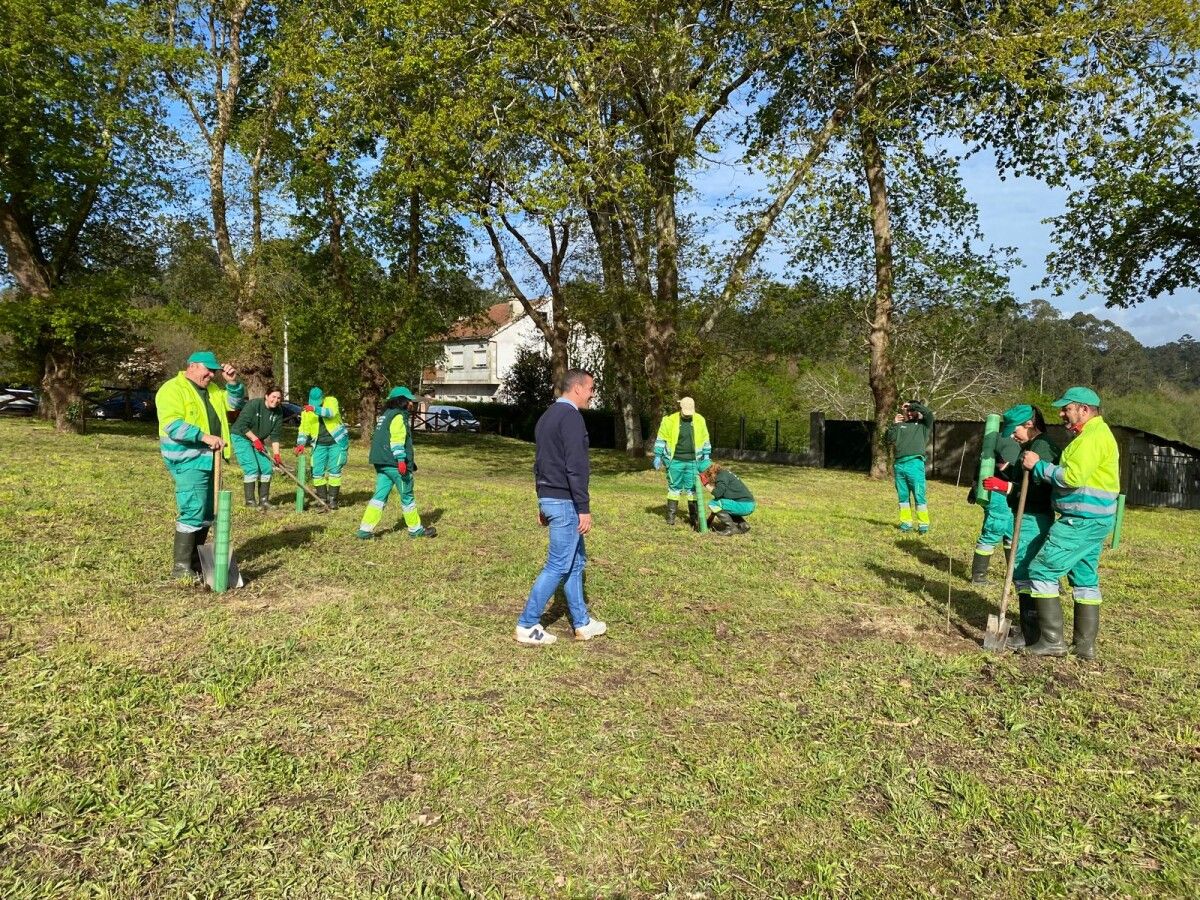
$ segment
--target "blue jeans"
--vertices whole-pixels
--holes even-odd
[[[518,624],[521,628],[530,628],[539,623],[545,609],[560,583],[565,579],[564,591],[572,625],[576,628],[586,625],[590,620],[583,589],[583,572],[587,561],[583,536],[578,533],[579,517],[572,501],[567,499],[539,498],[538,502],[541,513],[549,523],[549,546],[546,564],[534,582]]]

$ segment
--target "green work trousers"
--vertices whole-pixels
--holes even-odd
[[[929,526],[929,517],[926,501],[925,459],[919,456],[911,456],[894,461],[894,479],[899,505],[899,527],[904,531],[911,531],[913,523],[913,513],[910,498],[915,502],[918,526],[921,531],[927,531]]]
[[[997,491],[992,491],[987,504],[984,508],[984,515],[981,532],[975,550],[977,554],[990,556],[998,544],[1011,541],[1013,531],[1014,515],[1005,495]]]
[[[187,533],[195,532],[213,524],[213,474],[212,470],[194,469],[171,472],[174,483],[177,512],[176,531]]]
[[[393,488],[400,494],[403,518],[410,533],[421,533],[422,526],[414,495],[414,476],[411,472],[407,475],[401,475],[395,466],[376,465],[376,485],[374,494],[368,504],[359,527],[362,532],[374,532],[382,519],[383,511]]]
[[[1045,542],[1030,565],[1028,574],[1032,597],[1050,598],[1059,596],[1059,580],[1065,575],[1073,590],[1074,600],[1079,603],[1097,605],[1101,602],[1098,567],[1102,545],[1113,525],[1113,516],[1086,518],[1071,516],[1060,516],[1049,529]]]
[[[696,499],[695,487],[698,471],[696,460],[681,461],[677,460],[670,460],[667,464],[668,491],[667,496],[668,500],[678,501],[683,495],[689,502]]]
[[[256,451],[250,441],[242,435],[234,434],[231,437],[234,452],[243,472],[243,478],[244,482],[252,483],[257,481],[270,482],[273,472],[272,463],[268,455]]]
[[[316,486],[327,485],[331,487],[340,487],[342,471],[348,459],[349,449],[349,440],[343,443],[323,444],[314,445],[311,464],[312,484]]]

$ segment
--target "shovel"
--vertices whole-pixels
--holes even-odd
[[[223,450],[216,450],[214,454],[214,516],[213,541],[197,548],[203,582],[215,592],[221,593],[230,588],[242,588],[244,583],[229,543],[229,493],[220,491]],[[222,556],[224,564],[218,572],[217,560]]]
[[[1006,648],[1010,628],[1006,617],[1009,593],[1012,582],[1019,537],[1029,478],[1029,471],[1024,469],[1020,490],[1018,505],[1015,518],[1012,542],[1012,551],[1009,555],[1006,573],[998,615],[989,615],[983,643],[983,649],[993,652],[1003,652]]]

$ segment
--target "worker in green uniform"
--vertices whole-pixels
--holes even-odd
[[[282,423],[282,388],[273,385],[268,388],[264,397],[250,400],[241,411],[231,428],[233,448],[243,472],[245,506],[268,510],[271,478],[274,470],[271,462],[281,466],[279,442]],[[271,446],[271,455],[267,456],[266,443]]]
[[[987,584],[987,575],[996,547],[1002,544],[1006,552],[1010,551],[1014,519],[1013,511],[1005,494],[990,490],[984,510],[983,520],[972,563],[971,582],[977,584]],[[995,454],[996,472],[1003,465],[1015,463],[1019,452],[1019,446],[1013,438],[1013,432],[1019,422],[1009,420],[1007,411],[1002,417],[1000,434],[997,440]],[[972,503],[976,502],[974,485],[969,495]],[[1025,407],[1013,407],[1020,410]]]
[[[214,452],[221,452],[225,460],[230,460],[230,432],[228,413],[245,404],[245,391],[233,366],[220,364],[212,352],[200,351],[188,357],[185,369],[162,385],[156,393],[155,400],[159,429],[161,455],[174,483],[177,514],[175,525],[172,578],[194,578],[200,571],[197,548],[205,543],[213,518],[213,486]],[[223,374],[224,386],[215,383],[217,373]]]
[[[1053,403],[1067,427],[1075,436],[1055,463],[1032,450],[1022,453],[1021,464],[1031,472],[1031,479],[1051,485],[1053,506],[1058,516],[1028,570],[1031,594],[1037,605],[1040,632],[1038,641],[1024,649],[1029,655],[1062,657],[1069,651],[1064,642],[1063,614],[1059,594],[1059,579],[1066,574],[1074,597],[1074,630],[1070,651],[1082,659],[1094,659],[1101,600],[1098,566],[1102,545],[1113,525],[1120,491],[1118,446],[1111,430],[1102,417],[1100,397],[1090,388],[1075,385]]]
[[[747,533],[751,528],[745,519],[754,512],[756,505],[753,495],[743,482],[730,470],[714,461],[700,472],[700,478],[705,488],[711,491],[712,497],[708,504],[710,528],[717,533],[727,535]]]
[[[693,528],[699,528],[699,509],[695,486],[699,466],[706,466],[711,454],[711,444],[705,419],[696,412],[694,398],[684,397],[679,400],[680,411],[663,417],[655,442],[653,467],[657,470],[666,465],[668,482],[666,522],[674,526],[680,497],[685,495],[688,500],[689,520]]]
[[[339,404],[336,397],[325,395],[320,387],[312,387],[308,396],[308,403],[303,409],[297,439],[296,454],[300,455],[309,444],[313,447],[311,466],[312,482],[315,492],[327,505],[329,510],[337,510],[343,470],[349,455],[349,433],[341,418]]]
[[[406,387],[398,387],[391,390],[386,401],[384,414],[373,435],[369,457],[377,472],[375,492],[368,504],[357,533],[360,539],[371,539],[382,517],[384,507],[393,488],[400,494],[403,516],[410,538],[435,537],[437,533],[436,527],[422,525],[414,494],[414,473],[418,470],[414,460],[410,414],[416,399]]]
[[[1051,484],[1031,480],[1027,490],[1018,543],[1013,549],[1013,580],[1018,594],[1020,633],[1009,639],[1009,649],[1018,650],[1036,643],[1040,635],[1037,605],[1033,598],[1029,567],[1043,546],[1054,520]],[[1007,433],[1011,425],[1013,437],[1018,444],[1018,452],[1010,454],[1003,448],[1003,462],[995,475],[984,480],[983,487],[993,492],[993,496],[1003,496],[1014,512],[1019,505],[1020,485],[1023,469],[1019,464],[1020,451],[1031,451],[1047,462],[1057,465],[1061,450],[1047,437],[1045,421],[1040,410],[1026,404],[1021,404],[1004,411],[1002,433]]]
[[[917,531],[922,535],[928,532],[930,522],[926,499],[926,481],[925,470],[926,450],[934,423],[934,415],[931,409],[916,400],[904,402],[884,438],[894,451],[894,478],[899,504],[899,527],[902,532],[911,532],[913,528],[913,513],[910,497],[916,506]]]

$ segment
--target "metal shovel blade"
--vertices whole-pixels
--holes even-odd
[[[202,578],[204,582],[210,589],[214,587],[215,565],[215,545],[207,543],[197,548],[201,569]],[[227,580],[227,589],[242,588],[244,584],[234,555],[231,549],[229,557]]]
[[[989,613],[983,644],[985,650],[993,652],[1001,652],[1006,649],[1010,627],[1006,616],[1002,617]]]

